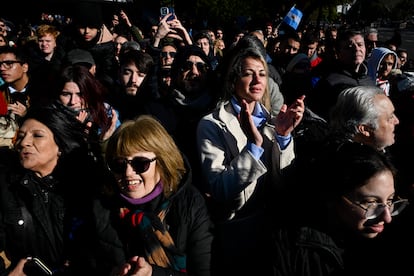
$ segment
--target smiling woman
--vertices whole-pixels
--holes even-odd
[[[104,195],[94,202],[94,220],[92,224],[97,226],[88,236],[88,244],[92,245],[91,259],[83,260],[86,266],[82,266],[82,271],[95,264],[89,275],[114,275],[109,273],[115,269],[115,275],[127,275],[148,273],[144,275],[157,275],[157,272],[167,275],[188,275],[206,276],[210,275],[210,255],[212,239],[211,224],[204,199],[193,183],[190,164],[177,147],[173,139],[156,119],[147,115],[141,115],[134,120],[124,121],[109,140],[105,156],[110,170],[113,175],[113,179]],[[82,243],[78,252],[85,251],[86,244]]]

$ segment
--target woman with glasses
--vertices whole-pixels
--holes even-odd
[[[282,173],[294,160],[294,143],[291,133],[302,119],[304,108],[304,97],[300,97],[289,106],[283,105],[277,117],[271,117],[270,106],[267,62],[258,47],[249,47],[237,45],[228,54],[228,59],[221,63],[221,72],[223,97],[218,105],[212,112],[201,119],[198,125],[197,134],[198,152],[202,167],[203,178],[206,184],[204,188],[207,192],[213,218],[216,223],[216,236],[217,246],[213,251],[217,258],[218,275],[269,275],[263,266],[244,266],[245,263],[267,263],[259,252],[264,250],[265,241],[264,226],[266,221],[265,213],[270,205],[277,204],[284,188]]]
[[[93,261],[85,260],[86,264],[96,264],[96,270],[91,275],[108,275],[115,267],[114,275],[210,275],[210,254],[212,235],[210,231],[211,225],[204,199],[192,182],[190,165],[165,129],[154,117],[142,115],[136,119],[124,122],[109,140],[106,152],[107,164],[114,177],[113,184],[94,206],[94,222],[95,232],[91,233],[90,242],[97,245]]]
[[[396,244],[390,247],[378,238],[395,216],[399,215],[408,204],[408,200],[399,198],[395,189],[396,173],[393,165],[386,155],[370,146],[353,142],[348,142],[342,144],[331,146],[322,154],[318,157],[314,167],[314,174],[310,177],[308,185],[312,185],[306,199],[297,201],[293,193],[289,199],[290,204],[285,206],[291,211],[292,224],[288,227],[274,231],[273,255],[274,275],[382,275],[393,268],[390,256]]]

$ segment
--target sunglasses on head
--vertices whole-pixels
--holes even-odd
[[[135,157],[130,160],[129,160],[125,158],[116,158],[107,163],[110,170],[114,173],[120,174],[125,173],[127,166],[127,164],[130,164],[133,169],[137,174],[146,172],[149,168],[151,163],[157,159],[156,157],[150,159],[143,157]]]
[[[198,62],[186,61],[183,66],[184,71],[192,70],[194,65],[195,66],[199,72],[206,72],[208,69],[208,65],[206,63],[202,62]]]
[[[172,58],[174,58],[176,56],[176,52],[161,52],[161,57],[163,58],[167,58],[168,56],[168,55]]]

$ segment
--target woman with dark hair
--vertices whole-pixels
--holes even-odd
[[[60,270],[65,268],[66,258],[66,237],[70,236],[67,230],[73,231],[72,218],[81,217],[84,211],[85,203],[94,190],[92,183],[101,183],[99,176],[104,174],[102,169],[97,167],[95,161],[90,158],[83,125],[70,114],[61,104],[49,105],[29,108],[27,113],[22,119],[22,123],[18,131],[14,149],[8,152],[9,159],[0,166],[0,252],[4,253],[0,261],[0,275],[38,275],[29,273],[29,257],[39,258],[53,270]],[[93,173],[95,168],[100,174]],[[92,178],[98,182],[92,182]]]
[[[64,106],[68,107],[81,122],[88,126],[91,140],[97,138],[100,142],[108,139],[120,124],[117,111],[112,108],[112,106],[105,102],[106,92],[106,87],[101,84],[89,71],[85,66],[77,65],[69,65],[63,69],[56,83],[57,98]]]
[[[391,252],[396,243],[389,248],[383,243],[378,243],[377,239],[396,215],[400,214],[408,203],[407,199],[398,198],[395,187],[396,173],[393,165],[386,155],[371,146],[353,142],[347,142],[329,146],[324,153],[319,155],[314,167],[314,173],[308,184],[312,185],[303,201],[293,197],[289,199],[294,201],[288,208],[297,212],[293,216],[295,223],[288,227],[274,231],[274,243],[270,251],[273,252],[274,275],[359,275],[392,274],[393,266],[387,253],[383,257],[381,252]]]
[[[208,58],[209,60],[209,64],[213,71],[214,70],[215,70],[219,63],[221,59],[221,56],[217,54],[214,50],[214,42],[207,30],[206,30],[196,33],[193,39],[194,40],[194,44],[201,48]]]

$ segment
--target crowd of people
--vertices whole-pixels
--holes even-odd
[[[298,30],[282,24],[266,23],[262,26],[230,32],[220,27],[190,30],[175,12],[162,16],[147,30],[134,24],[125,10],[115,11],[110,22],[105,22],[100,2],[79,1],[68,21],[42,15],[40,21],[24,27],[0,17],[0,275],[81,275],[136,276],[179,275],[210,276],[239,275],[319,275],[401,274],[410,271],[413,221],[414,180],[410,161],[414,153],[414,81],[410,71],[408,52],[397,39],[379,43],[376,29],[365,30],[351,26],[320,28],[303,23]],[[50,271],[36,271],[39,259]]]

